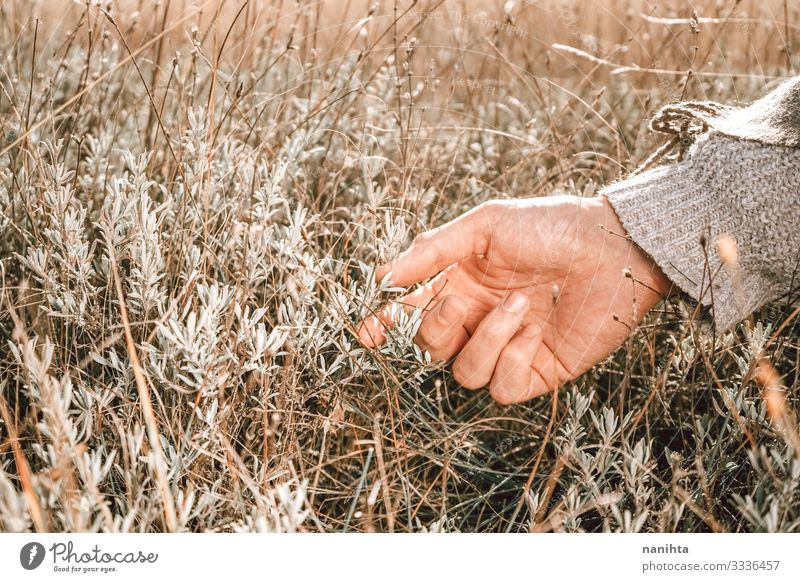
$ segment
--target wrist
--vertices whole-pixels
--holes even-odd
[[[597,239],[592,243],[598,245],[601,264],[614,268],[622,268],[624,276],[631,278],[645,290],[645,295],[652,295],[651,299],[653,304],[670,295],[673,289],[673,285],[653,259],[631,238],[614,209],[604,195],[588,199],[582,199],[581,203],[586,203],[590,209],[592,220]]]

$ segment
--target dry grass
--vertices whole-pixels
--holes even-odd
[[[800,527],[800,457],[796,421],[800,351],[792,300],[769,306],[729,334],[701,334],[696,310],[679,299],[659,309],[616,355],[551,399],[505,408],[455,386],[448,372],[432,366],[410,342],[418,317],[408,317],[378,354],[363,351],[353,337],[354,322],[392,293],[374,285],[372,265],[396,253],[413,235],[489,198],[540,196],[561,190],[586,195],[636,166],[655,144],[645,119],[660,105],[679,98],[750,99],[796,66],[797,6],[778,0],[672,2],[568,1],[467,2],[367,3],[209,2],[189,8],[177,1],[106,4],[9,0],[0,8],[0,531],[52,530],[153,531],[177,530],[384,531],[797,531]]]

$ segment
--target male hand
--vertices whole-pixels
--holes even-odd
[[[524,401],[556,389],[562,383],[574,379],[616,350],[630,334],[644,315],[667,293],[671,285],[652,260],[627,237],[624,228],[605,198],[551,197],[485,203],[442,226],[418,236],[398,258],[377,270],[378,281],[388,278],[395,286],[409,286],[432,278],[428,283],[397,301],[407,309],[422,308],[425,312],[415,341],[436,360],[448,360],[454,356],[453,375],[462,386],[472,389],[488,386],[493,399],[504,404]],[[385,342],[386,329],[393,325],[391,304],[361,324],[358,338],[369,348]]]

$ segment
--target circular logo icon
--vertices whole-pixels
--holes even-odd
[[[20,552],[20,562],[23,568],[27,570],[33,570],[41,565],[45,557],[45,549],[43,545],[37,542],[30,542],[23,546]]]

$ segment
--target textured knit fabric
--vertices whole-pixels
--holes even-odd
[[[679,163],[657,167],[605,187],[599,193],[606,196],[634,242],[648,253],[672,282],[696,300],[709,307],[718,329],[728,328],[768,301],[778,298],[800,283],[800,185],[800,148],[773,145],[742,139],[712,130],[699,137]],[[718,247],[721,235],[733,236],[739,260],[723,264]]]

